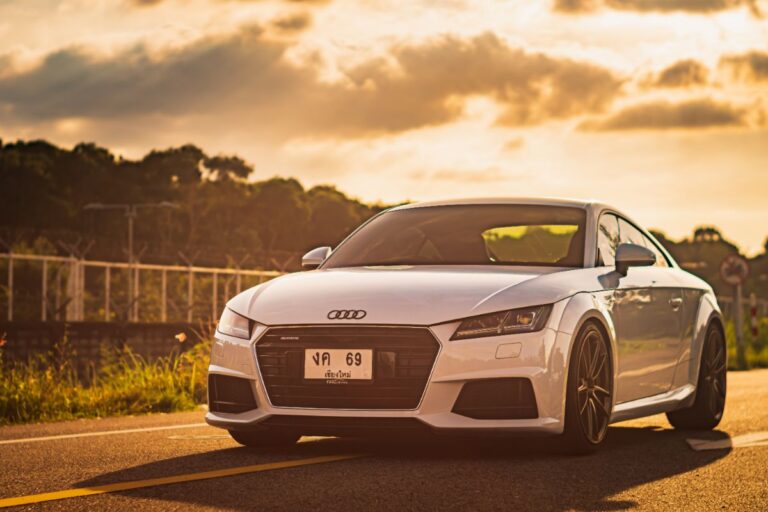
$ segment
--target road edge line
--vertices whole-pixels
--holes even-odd
[[[131,481],[90,487],[69,489],[45,493],[0,499],[0,508],[4,508],[81,497],[152,487],[217,478],[233,476],[271,470],[282,469],[347,460],[363,457],[363,453],[362,454],[335,455],[323,456],[311,458],[267,463],[195,473],[177,475],[144,480]]]
[[[189,428],[201,428],[211,426],[206,423],[202,422],[201,423],[169,425],[154,427],[150,427],[127,429],[105,431],[87,432],[36,437],[24,438],[19,438],[0,440],[0,445],[5,445],[47,441],[63,439],[69,439],[85,437],[91,437],[132,433],[153,432],[158,431]]]

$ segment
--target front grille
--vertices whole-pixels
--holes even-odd
[[[502,378],[471,381],[464,385],[453,407],[453,413],[476,419],[533,419],[538,417],[538,413],[534,391],[530,380],[526,378]]]
[[[212,412],[229,413],[240,413],[257,408],[250,381],[246,379],[214,374],[210,374],[208,378],[208,395],[209,409]]]
[[[270,401],[274,406],[291,407],[354,409],[413,409],[418,407],[440,346],[427,328],[343,326],[318,327],[288,327],[270,328],[257,343],[256,350],[259,366]],[[364,381],[350,380],[334,384],[321,380],[304,380],[304,351],[309,348],[373,349],[373,379]]]

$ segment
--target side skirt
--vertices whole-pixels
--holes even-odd
[[[687,384],[664,393],[627,402],[615,405],[611,417],[611,423],[648,416],[690,406],[695,398],[695,385]]]

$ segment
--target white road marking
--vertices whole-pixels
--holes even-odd
[[[0,445],[16,444],[78,438],[136,433],[151,432],[178,429],[207,427],[207,423],[195,423],[191,424],[183,424],[154,427],[128,429],[108,431],[90,432],[27,438],[21,438],[5,440],[0,440]]]
[[[169,436],[168,439],[175,440],[197,440],[220,439],[231,439],[231,436],[227,434],[213,434],[209,435],[177,435]]]
[[[694,439],[688,439],[686,440],[692,449],[697,451],[752,447],[763,446],[768,446],[768,432],[756,432],[718,440]]]

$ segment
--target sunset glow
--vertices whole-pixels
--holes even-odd
[[[395,202],[469,196],[556,196],[597,199],[617,204],[643,223],[677,237],[688,236],[697,224],[714,224],[749,254],[762,250],[768,226],[768,3],[761,1],[724,1],[558,0],[538,2],[445,0],[441,1],[326,0],[322,1],[127,0],[0,0],[0,139],[44,139],[67,146],[90,140],[128,158],[139,157],[152,149],[194,143],[210,153],[238,154],[254,165],[253,180],[278,175],[295,177],[308,186],[326,182],[365,201]]]

